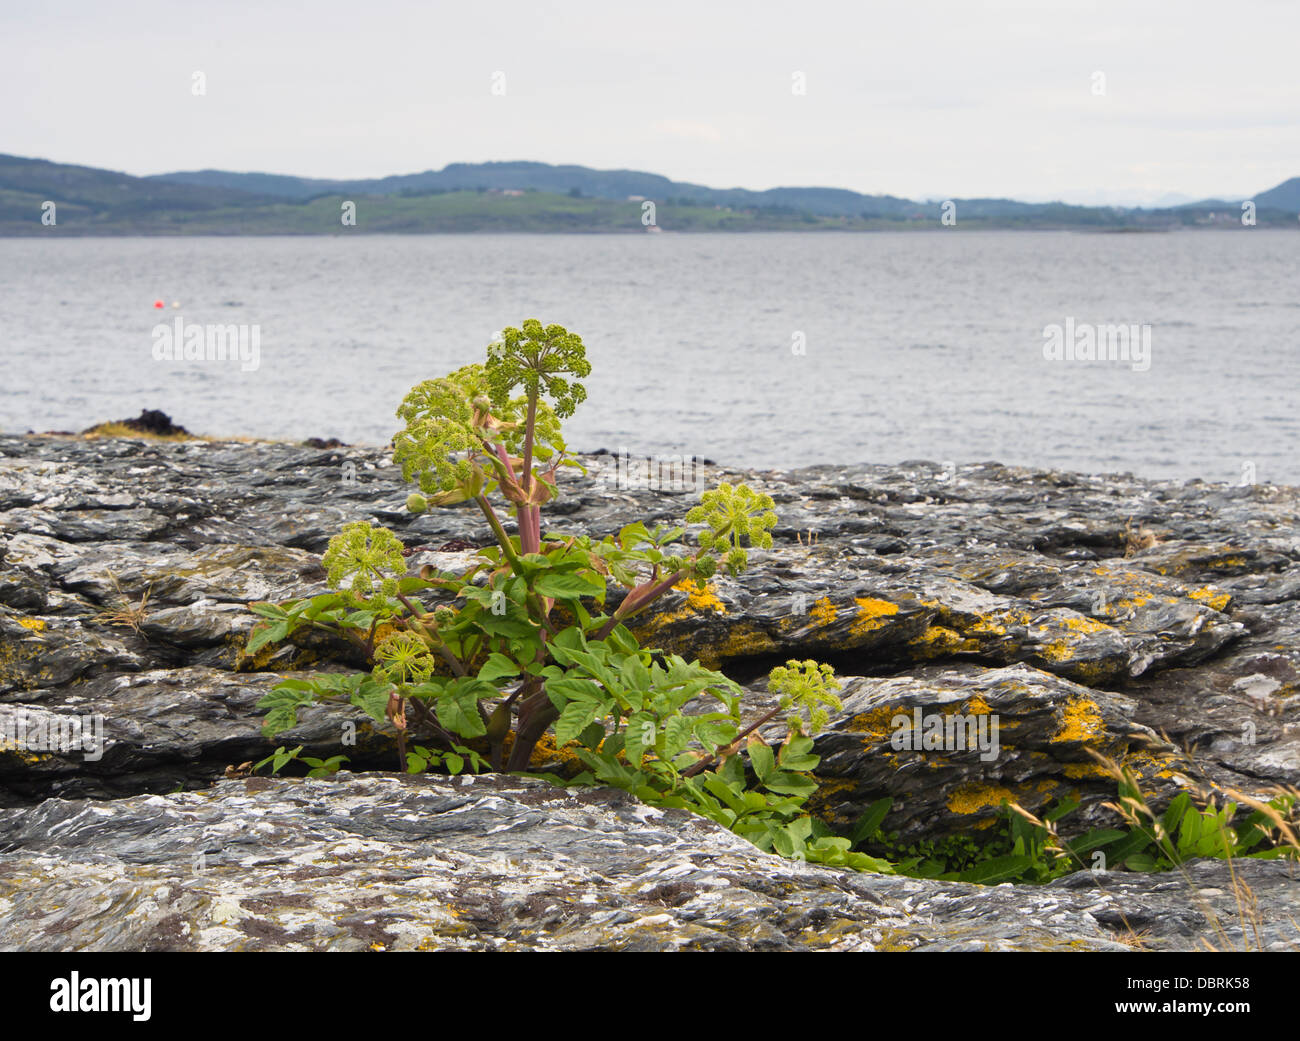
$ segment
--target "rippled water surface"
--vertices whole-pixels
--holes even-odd
[[[782,466],[822,462],[983,461],[1238,482],[1250,463],[1258,480],[1300,484],[1300,234],[1259,230],[1157,234],[951,231],[923,233],[588,236],[469,236],[0,240],[0,430],[70,430],[160,407],[194,432],[385,443],[395,430],[394,409],[411,384],[479,359],[494,330],[529,317],[563,324],[584,336],[594,367],[587,400],[567,427],[573,447],[692,454],[743,465]],[[180,316],[186,323],[258,326],[261,359],[253,372],[236,363],[155,361],[153,328]],[[1150,325],[1151,357],[1147,372],[1124,363],[1045,360],[1044,326],[1074,323]]]

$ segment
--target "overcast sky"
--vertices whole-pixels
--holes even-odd
[[[832,186],[912,197],[1002,196],[1089,202],[1153,201],[1164,195],[1244,197],[1300,173],[1300,0],[1072,2],[1068,0],[742,3],[515,0],[456,2],[217,0],[206,3],[7,1],[0,22],[0,151],[144,174],[205,168],[347,178],[415,172],[457,161],[526,160],[645,170],[716,187]],[[206,96],[191,92],[195,71],[206,77]],[[793,92],[800,73],[807,93]]]

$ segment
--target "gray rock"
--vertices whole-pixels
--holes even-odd
[[[752,553],[751,571],[675,592],[634,626],[648,643],[701,659],[750,684],[788,657],[828,660],[846,680],[846,707],[821,738],[824,816],[845,823],[878,797],[896,799],[887,827],[910,839],[967,833],[986,825],[1004,792],[1036,811],[1068,796],[1083,802],[1065,832],[1102,823],[1115,787],[1087,755],[1095,750],[1136,769],[1157,808],[1183,787],[1264,796],[1300,777],[1300,491],[1144,480],[1125,475],[1086,476],[982,464],[952,471],[917,461],[897,466],[814,467],[788,472],[701,468],[704,484],[742,480],[776,499],[780,519],[772,551]],[[462,506],[411,517],[402,507],[408,490],[384,450],[263,444],[0,436],[0,712],[103,718],[104,754],[95,760],[63,750],[0,749],[0,804],[32,808],[45,796],[108,798],[200,787],[281,744],[305,744],[308,755],[349,755],[355,768],[392,764],[392,740],[347,706],[321,707],[293,734],[266,742],[254,705],[280,674],[358,666],[350,649],[318,638],[246,655],[250,600],[298,598],[324,589],[318,555],[344,522],[368,520],[389,525],[409,548],[411,567],[461,565],[471,554],[439,548],[454,540],[487,542],[478,511]],[[633,520],[680,522],[695,494],[615,485],[612,456],[585,457],[588,475],[563,475],[561,500],[544,515],[550,533],[602,536]],[[902,712],[942,713],[974,703],[996,712],[1003,726],[999,756],[890,748],[887,722]],[[759,683],[746,703],[754,716],[766,702]]]
[[[209,791],[98,802],[51,800],[25,810],[0,810],[0,951],[431,950],[670,951],[1092,950],[1228,948],[1297,949],[1300,894],[1287,864],[1241,861],[1235,869],[1265,910],[1258,923],[1242,922],[1225,864],[1197,861],[1183,877],[1081,873],[1047,887],[983,887],[823,869],[764,854],[719,826],[681,811],[657,811],[609,789],[568,790],[514,777],[449,778],[345,775],[330,781],[252,779],[219,783]]]

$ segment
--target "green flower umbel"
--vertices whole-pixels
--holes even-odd
[[[504,329],[499,340],[489,345],[486,367],[486,375],[492,400],[497,409],[505,406],[515,388],[522,388],[525,397],[545,395],[551,399],[556,417],[563,419],[572,416],[578,404],[587,398],[583,384],[566,377],[586,378],[591,370],[581,338],[555,323],[544,327],[535,318],[523,322],[522,329],[511,327]]]
[[[337,590],[347,588],[360,599],[369,599],[377,593],[390,599],[398,593],[398,579],[408,571],[401,541],[389,529],[373,526],[367,522],[354,522],[345,525],[339,535],[332,538],[322,560],[330,587]]]
[[[704,523],[708,527],[697,535],[702,550],[724,553],[728,570],[733,575],[739,574],[747,564],[747,555],[742,539],[757,548],[770,548],[772,544],[770,531],[777,523],[773,500],[769,495],[756,493],[743,484],[734,487],[728,483],[721,483],[716,490],[704,492],[700,503],[686,514],[687,523]]]
[[[828,707],[837,711],[842,709],[842,702],[835,692],[840,686],[831,666],[811,660],[788,660],[785,667],[774,668],[769,675],[768,690],[777,695],[782,708],[791,710],[787,723],[790,731],[814,735],[829,723]]]
[[[380,642],[375,650],[375,675],[395,685],[417,685],[428,681],[433,675],[436,663],[426,643],[414,634],[407,632],[395,632]]]

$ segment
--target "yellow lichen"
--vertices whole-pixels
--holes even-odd
[[[976,783],[967,783],[954,790],[948,797],[947,806],[953,813],[972,814],[985,807],[998,807],[1004,799],[1009,802],[1014,801],[1014,795],[1008,788],[995,785]]]
[[[677,584],[674,588],[687,594],[683,606],[695,612],[708,610],[719,613],[725,613],[725,607],[722,601],[717,596],[713,586],[707,583],[702,586],[689,579]]]
[[[1094,619],[1082,616],[1067,616],[1061,620],[1061,624],[1068,630],[1089,634],[1111,631],[1111,627]]]
[[[911,713],[899,706],[886,705],[860,713],[843,725],[844,729],[856,732],[867,733],[879,738],[888,737],[892,732],[891,719],[901,714],[911,719]]]
[[[816,601],[810,611],[811,619],[820,627],[827,627],[834,623],[837,617],[838,611],[828,597],[823,597]]]
[[[46,628],[46,623],[44,620],[31,618],[19,618],[17,623],[21,626],[35,632],[43,632]]]
[[[1104,722],[1099,709],[1093,701],[1077,697],[1069,700],[1062,711],[1062,725],[1050,739],[1054,743],[1070,742],[1077,741],[1082,742],[1097,738],[1104,732]]]
[[[850,627],[850,631],[858,636],[880,629],[889,623],[885,619],[898,613],[899,609],[897,604],[884,600],[872,598],[855,598],[855,602],[858,606],[858,611]]]
[[[978,652],[980,648],[978,641],[971,639],[964,639],[960,633],[943,626],[929,626],[921,635],[909,641],[908,645],[918,658],[928,658],[941,657],[964,652]]]
[[[1222,612],[1227,607],[1231,600],[1230,594],[1224,593],[1211,586],[1207,586],[1188,592],[1189,598],[1205,603],[1214,610]]]

